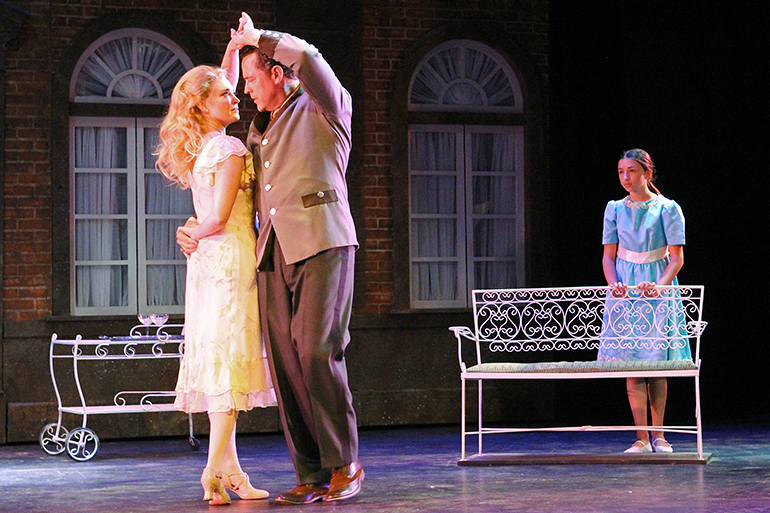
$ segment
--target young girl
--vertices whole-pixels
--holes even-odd
[[[164,175],[184,188],[191,187],[196,218],[179,229],[197,243],[197,250],[188,253],[185,310],[185,346],[176,388],[175,408],[188,412],[207,412],[210,423],[208,461],[201,477],[205,500],[213,504],[230,503],[227,487],[243,499],[258,499],[268,497],[267,491],[254,488],[240,466],[235,443],[235,429],[238,412],[276,404],[261,343],[258,315],[258,294],[254,285],[256,264],[252,189],[255,179],[252,156],[240,140],[225,134],[225,127],[239,119],[238,99],[232,89],[239,78],[222,69],[208,66],[199,66],[190,70],[180,79],[172,94],[168,113],[161,125],[157,167]]]
[[[649,154],[640,148],[623,152],[618,164],[618,172],[621,185],[629,193],[624,199],[609,202],[605,210],[603,236],[604,251],[602,262],[604,274],[613,297],[625,297],[628,286],[636,286],[639,294],[649,297],[657,297],[656,286],[678,285],[676,277],[683,264],[683,246],[685,242],[684,219],[680,206],[672,200],[665,198],[653,184],[655,168]],[[649,398],[652,426],[663,426],[667,392],[667,378],[627,378],[627,392],[636,427],[647,427],[647,403]],[[614,329],[606,323],[598,355],[599,360],[669,360],[692,359],[684,328],[675,327],[683,333],[682,348],[629,347],[628,345],[607,343]],[[625,453],[672,452],[672,446],[665,440],[663,431],[654,431],[651,445],[648,430],[638,430],[636,442]]]

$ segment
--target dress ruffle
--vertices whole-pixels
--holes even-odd
[[[237,393],[229,392],[219,395],[211,395],[196,391],[178,392],[173,408],[189,413],[241,411],[246,411],[256,408],[276,406],[277,402],[274,390],[271,389],[248,393]]]

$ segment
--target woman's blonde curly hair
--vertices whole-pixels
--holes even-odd
[[[207,117],[200,109],[200,103],[210,95],[213,84],[219,79],[227,77],[225,70],[212,66],[202,65],[189,70],[178,81],[172,93],[168,111],[160,126],[159,135],[160,143],[155,153],[158,157],[155,168],[173,182],[177,183],[181,188],[186,189],[190,187],[190,175],[201,148],[201,143],[207,127]]]

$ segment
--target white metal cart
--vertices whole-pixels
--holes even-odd
[[[87,404],[80,380],[80,364],[88,361],[181,359],[184,351],[184,338],[182,334],[171,334],[183,331],[183,324],[166,324],[161,326],[136,325],[131,330],[129,336],[111,337],[102,337],[98,339],[84,339],[79,335],[73,340],[58,339],[57,333],[52,335],[49,353],[50,373],[58,404],[58,422],[44,425],[39,437],[39,443],[46,454],[57,455],[65,451],[76,461],[87,461],[95,455],[99,446],[99,439],[95,432],[87,427],[88,415],[130,413],[162,412],[175,411],[173,405],[174,391],[126,390],[117,392],[113,398],[113,404],[96,406]],[[80,405],[63,405],[55,371],[55,361],[71,359]],[[82,425],[69,431],[62,424],[62,413],[82,415]],[[193,418],[189,413],[189,443],[195,451],[200,447],[200,442],[193,436]]]

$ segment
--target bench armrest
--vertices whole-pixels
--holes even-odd
[[[474,332],[469,327],[461,326],[453,326],[448,329],[454,333],[458,344],[458,358],[461,372],[466,372],[467,368],[462,356],[462,346],[463,338],[473,341],[475,343],[477,358],[476,364],[480,363],[478,342],[475,337]]]

